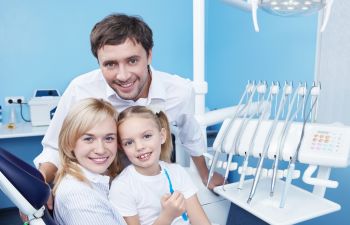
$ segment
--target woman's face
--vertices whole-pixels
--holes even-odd
[[[97,124],[91,129],[86,132],[77,140],[75,148],[73,151],[79,164],[86,169],[94,173],[104,174],[115,158],[117,150],[117,135],[116,122],[112,117],[108,117],[101,123]]]

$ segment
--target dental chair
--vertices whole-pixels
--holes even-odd
[[[45,183],[44,179],[40,172],[36,169],[22,160],[0,147],[0,189],[17,207],[21,212],[28,216],[29,221],[31,225],[57,225],[54,221],[45,206],[46,203],[50,195],[50,189],[49,185]]]

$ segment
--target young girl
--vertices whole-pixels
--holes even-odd
[[[128,225],[182,224],[203,225],[210,224],[200,204],[196,195],[197,190],[185,170],[180,165],[168,163],[172,147],[169,125],[166,115],[162,111],[154,113],[148,108],[141,106],[133,106],[123,111],[118,118],[118,143],[128,158],[131,164],[123,170],[121,174],[113,180],[111,187],[109,196],[110,200],[120,214],[121,213]]]
[[[118,212],[113,208],[108,200],[108,196],[110,179],[115,177],[120,171],[119,165],[116,160],[117,146],[117,113],[111,104],[105,101],[91,98],[88,98],[79,102],[71,108],[63,123],[59,136],[59,152],[61,163],[61,167],[56,177],[55,184],[53,191],[55,199],[54,208],[54,217],[57,223],[61,225],[79,225],[92,224],[97,225],[115,224],[124,225],[125,222]]]

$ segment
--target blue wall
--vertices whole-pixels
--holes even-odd
[[[113,12],[120,12],[141,15],[154,31],[153,66],[161,70],[183,75],[183,77],[192,78],[192,1],[184,0],[132,0],[122,1],[110,0],[94,1],[90,0],[58,1],[36,0],[32,1],[16,0],[0,0],[0,92],[0,103],[3,107],[6,123],[8,110],[4,105],[4,96],[24,96],[28,101],[35,89],[46,88],[59,89],[62,93],[71,79],[77,75],[99,67],[90,52],[89,34],[94,24],[105,16]],[[248,79],[253,80],[267,80],[269,83],[274,80],[312,81],[314,75],[317,17],[313,16],[297,18],[282,18],[269,15],[262,11],[258,11],[260,33],[254,33],[250,13],[244,12],[228,5],[219,0],[206,0],[206,79],[209,84],[209,91],[206,101],[210,109],[228,106],[236,103]],[[327,190],[326,197],[342,205],[343,209],[338,212],[302,224],[341,224],[341,221],[346,221],[346,212],[349,212],[349,204],[340,194],[349,190],[350,184],[344,178],[348,170],[333,170],[332,178],[341,182],[337,190]],[[27,161],[31,161],[41,150],[41,137],[0,140],[0,145],[7,148]],[[0,193],[0,208],[12,206]]]
[[[221,1],[207,1],[206,36],[206,79],[209,84],[209,93],[207,97],[207,105],[212,108],[227,106],[237,103],[248,79],[253,80],[267,80],[269,84],[274,80],[284,82],[284,80],[303,81],[312,81],[314,74],[314,66],[316,43],[316,34],[317,20],[316,16],[285,18],[270,15],[260,10],[258,12],[258,18],[260,29],[259,33],[255,32],[252,24],[251,13],[235,8]]]
[[[156,0],[134,0],[122,1],[108,0],[98,1],[80,0],[70,1],[66,0],[58,1],[37,0],[33,1],[15,0],[0,0],[0,64],[1,68],[0,77],[0,105],[4,105],[4,96],[24,96],[28,100],[32,96],[35,89],[55,88],[63,92],[70,80],[77,75],[87,72],[98,67],[97,61],[92,55],[90,51],[89,35],[94,24],[112,12],[121,12],[136,15],[141,15],[154,31],[153,67],[192,78],[192,2],[187,0],[168,1]],[[5,106],[4,112],[5,122],[9,111]]]

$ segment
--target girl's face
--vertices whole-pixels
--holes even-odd
[[[91,129],[84,134],[77,140],[75,148],[73,151],[76,157],[79,164],[83,167],[92,172],[100,174],[104,174],[115,158],[117,150],[116,121],[111,117],[107,117],[103,122],[96,125]]]
[[[161,151],[161,144],[165,143],[166,136],[166,132],[163,127],[160,132],[155,120],[154,122],[152,119],[135,117],[130,117],[118,126],[118,132],[121,142],[120,144],[131,163],[133,164],[138,172],[144,175],[148,175],[149,176],[159,174],[160,170],[159,163],[159,159]]]

